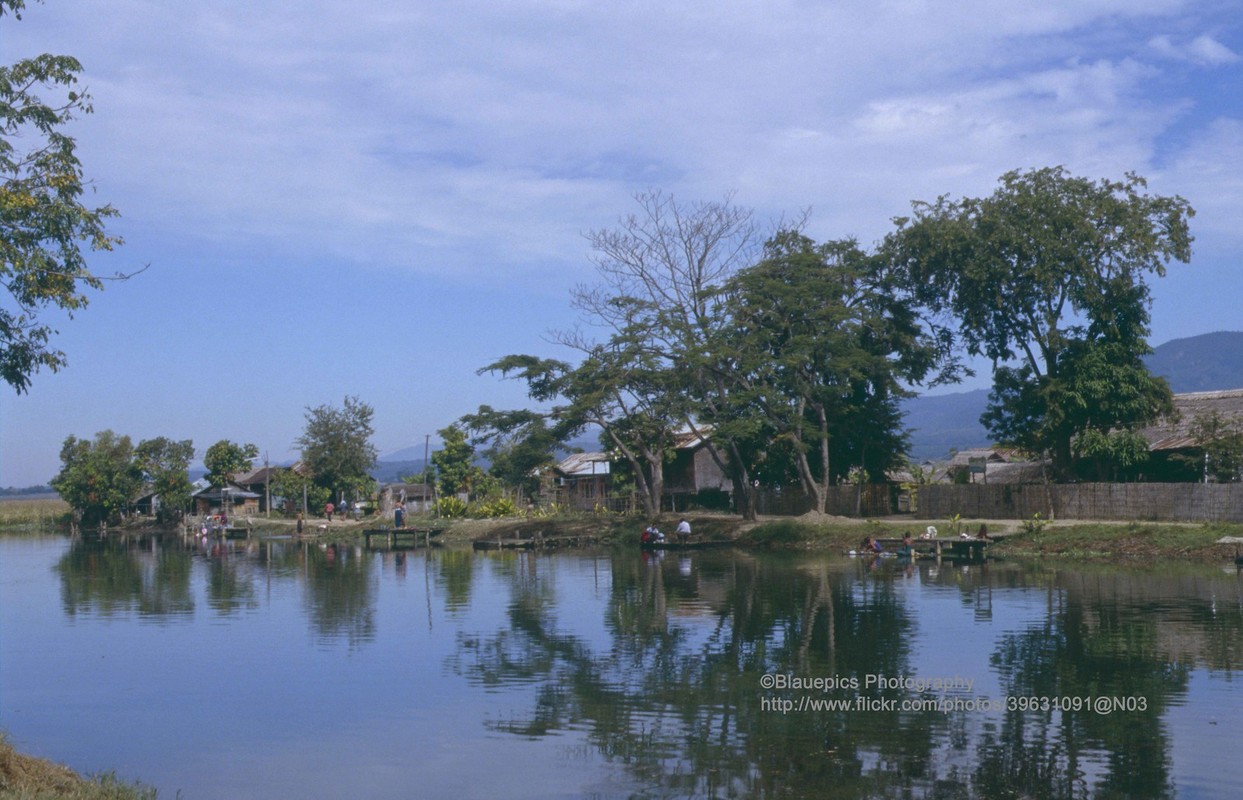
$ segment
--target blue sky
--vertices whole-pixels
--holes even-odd
[[[73,54],[82,61],[96,111],[72,126],[98,202],[116,205],[125,247],[93,262],[100,272],[148,270],[93,297],[90,306],[59,326],[68,368],[38,375],[28,396],[0,392],[0,486],[42,483],[56,473],[63,438],[109,428],[135,438],[192,438],[200,452],[218,439],[255,442],[275,462],[293,458],[307,408],[356,395],[376,408],[375,442],[383,454],[413,445],[483,402],[503,408],[525,402],[521,387],[474,371],[511,351],[570,356],[545,341],[546,331],[573,326],[569,287],[594,280],[584,230],[609,226],[633,208],[633,194],[654,187],[689,202],[727,196],[768,220],[810,209],[809,235],[876,242],[914,199],[989,194],[1005,170],[1061,164],[1093,179],[1142,173],[1155,193],[1183,195],[1197,208],[1195,257],[1155,285],[1153,342],[1240,327],[1243,233],[1243,19],[1234,0],[1044,0],[1030,3],[839,0],[833,2],[599,3],[564,0],[493,2],[198,2],[50,0],[0,22],[3,61],[41,52]]]

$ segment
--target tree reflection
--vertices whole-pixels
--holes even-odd
[[[1034,797],[1168,797],[1176,794],[1171,778],[1170,742],[1161,718],[1168,707],[1186,693],[1193,662],[1181,660],[1171,652],[1162,629],[1168,625],[1172,607],[1160,601],[1160,581],[1133,575],[1086,576],[1078,574],[1061,578],[1048,588],[1048,612],[1042,624],[1002,638],[991,660],[1002,677],[1005,693],[1017,696],[1142,698],[1145,709],[1104,714],[1092,710],[1007,713],[1000,729],[989,732],[987,754],[977,771],[981,782],[1019,787]],[[1181,595],[1176,613],[1203,616],[1204,601]],[[1231,615],[1236,645],[1243,622],[1236,608]]]
[[[1161,717],[1186,691],[1193,663],[1233,670],[1243,630],[1238,593],[1218,598],[1213,588],[1164,587],[1122,572],[1101,577],[999,568],[905,567],[737,554],[699,554],[692,560],[618,554],[607,559],[611,579],[601,622],[607,643],[563,632],[553,560],[523,555],[500,563],[510,591],[507,626],[485,636],[463,636],[453,666],[483,686],[533,686],[533,707],[489,722],[494,731],[535,738],[568,730],[582,731],[600,755],[624,768],[643,790],[636,796],[861,797],[1159,797],[1172,795],[1170,742]],[[1004,695],[1027,697],[1143,697],[1147,709],[1109,714],[1046,711],[960,712],[860,709],[781,713],[770,700],[804,693],[761,690],[760,678],[775,673],[865,681],[866,675],[918,675],[912,641],[931,642],[953,654],[956,642],[938,639],[937,618],[912,605],[919,597],[957,592],[978,624],[993,625],[995,593],[1022,592],[1024,608],[1043,595],[1048,609],[1040,624],[998,634],[990,659]],[[913,691],[875,691],[871,699],[914,699]],[[1198,621],[1194,643],[1181,631],[1185,616]],[[821,698],[851,698],[867,690],[812,693]]]
[[[363,558],[351,548],[330,543],[321,549],[312,547],[307,549],[306,561],[304,601],[313,630],[323,639],[345,638],[352,647],[372,640],[375,636],[375,586],[369,559]]]
[[[511,572],[510,626],[484,638],[463,638],[455,666],[483,684],[536,684],[535,707],[521,718],[493,720],[492,729],[530,737],[570,728],[585,730],[600,754],[624,766],[641,784],[686,796],[820,796],[830,784],[836,796],[871,796],[889,791],[898,793],[925,769],[938,720],[934,717],[876,710],[862,718],[842,712],[780,714],[760,702],[772,693],[761,690],[760,677],[778,671],[810,676],[856,678],[872,673],[909,673],[911,621],[888,580],[858,582],[830,571],[825,563],[785,562],[744,557],[697,558],[689,569],[684,561],[624,554],[610,559],[611,586],[604,623],[612,641],[603,652],[557,630],[554,582],[541,580],[537,558]],[[825,696],[855,696],[853,690]]]
[[[164,547],[158,537],[124,538],[83,538],[75,540],[55,568],[61,578],[61,597],[66,614],[91,613],[107,616],[135,613],[145,616],[159,617],[191,614],[195,608],[190,586],[191,564],[189,553],[183,549]]]

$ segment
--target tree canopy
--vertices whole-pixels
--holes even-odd
[[[258,455],[258,447],[252,443],[237,444],[225,439],[215,443],[208,448],[204,456],[204,465],[208,471],[205,477],[214,486],[222,486],[233,480],[236,474],[250,470],[254,460]]]
[[[72,507],[83,524],[106,523],[116,518],[135,498],[142,484],[142,475],[133,465],[134,447],[129,436],[119,436],[109,429],[96,434],[94,440],[80,439],[70,434],[65,440],[60,453],[62,468],[50,483],[63,500]]]
[[[303,463],[316,484],[329,490],[336,496],[346,494],[358,497],[374,483],[368,472],[375,463],[378,453],[372,442],[374,409],[356,396],[346,396],[340,409],[327,404],[305,409],[306,424],[302,435],[296,442],[301,449]]]
[[[1121,465],[1137,457],[1132,429],[1171,409],[1169,386],[1149,374],[1141,359],[1148,351],[1150,295],[1147,278],[1163,276],[1170,261],[1189,261],[1192,241],[1188,223],[1194,212],[1183,198],[1147,194],[1145,180],[1131,173],[1122,181],[1084,179],[1058,167],[1006,173],[990,197],[913,203],[913,216],[897,220],[898,228],[885,242],[894,275],[919,303],[956,318],[959,338],[969,353],[991,358],[996,373],[990,407],[982,421],[999,440],[1052,456],[1056,474],[1070,476],[1076,455],[1074,441],[1081,436],[1079,456]]]
[[[142,441],[134,450],[134,465],[144,481],[150,484],[151,491],[159,498],[159,515],[162,519],[169,520],[180,518],[190,508],[192,487],[189,477],[189,465],[195,453],[192,440],[175,441],[162,436],[155,439]]]
[[[45,320],[44,310],[58,307],[70,316],[88,304],[87,290],[100,290],[104,280],[129,278],[123,274],[104,279],[89,268],[87,252],[111,250],[123,241],[105,230],[107,221],[119,215],[111,205],[92,207],[82,202],[89,186],[76,151],[76,141],[64,131],[77,115],[92,113],[91,96],[77,87],[82,65],[71,56],[44,54],[0,67],[0,282],[8,296],[0,308],[0,377],[19,393],[27,391],[33,374],[43,367],[55,371],[66,365],[66,356],[50,344],[55,331]],[[8,12],[18,20],[25,4],[19,0],[0,0],[0,19]],[[43,91],[53,92],[54,99],[44,99]]]

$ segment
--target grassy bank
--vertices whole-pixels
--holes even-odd
[[[1171,560],[1233,563],[1235,546],[1215,543],[1224,536],[1243,537],[1243,525],[1219,523],[1094,522],[1062,521],[1044,524],[1031,531],[1018,520],[962,520],[962,530],[975,533],[983,523],[996,539],[988,552],[997,557],[1047,557],[1104,560]],[[916,536],[929,525],[936,525],[943,537],[953,535],[954,523],[944,520],[917,520],[905,517],[866,520],[832,517],[763,518],[751,523],[729,515],[689,515],[696,539],[730,540],[744,547],[791,549],[849,550],[857,547],[865,536],[898,537],[909,531]],[[465,543],[477,538],[506,538],[538,531],[546,537],[591,534],[598,541],[622,545],[636,544],[646,518],[587,515],[540,519],[458,520],[440,522],[445,528],[441,541]],[[668,515],[657,522],[663,530],[672,531],[678,519]]]
[[[989,548],[989,555],[1001,557],[1060,557],[1077,559],[1124,560],[1171,560],[1232,563],[1236,553],[1235,545],[1217,545],[1217,540],[1225,536],[1243,537],[1243,525],[1218,523],[1194,524],[1144,522],[1086,522],[1068,521],[1045,525],[1039,530],[1025,530],[1017,520],[985,522],[996,540]],[[899,536],[908,531],[916,534],[929,524],[938,525],[944,537],[947,532],[946,521],[918,521],[896,518],[872,521],[809,522],[800,518],[765,522],[741,534],[738,542],[757,546],[807,548],[848,549],[857,547],[865,535]],[[965,521],[964,529],[974,532],[981,523],[977,520]]]
[[[1217,523],[1093,522],[1062,520],[1031,525],[1018,520],[955,520],[896,517],[869,520],[810,514],[799,517],[769,517],[749,522],[735,516],[718,513],[688,513],[696,540],[730,541],[744,547],[845,550],[856,548],[865,536],[898,537],[907,532],[917,535],[929,525],[936,525],[942,537],[954,536],[959,529],[974,534],[983,523],[997,540],[988,551],[995,556],[1060,557],[1079,559],[1178,560],[1204,562],[1233,562],[1236,546],[1215,544],[1222,536],[1243,537],[1243,524]],[[495,519],[439,519],[417,516],[408,519],[408,527],[438,530],[437,540],[446,544],[468,545],[474,539],[521,538],[538,533],[545,537],[565,537],[598,544],[626,546],[636,545],[648,518],[613,514],[570,513],[547,517],[511,517]],[[0,503],[0,531],[15,532],[62,528],[69,508],[59,499],[11,500]],[[350,543],[361,539],[363,530],[392,526],[391,518],[371,516],[358,520],[338,518],[330,525],[320,518],[311,518],[304,523],[304,536],[319,541]],[[293,535],[297,524],[291,519],[257,516],[250,519],[253,534],[259,537]],[[672,532],[681,516],[668,514],[655,521],[667,533]],[[126,522],[115,531],[160,527],[151,520]]]
[[[134,800],[156,798],[156,790],[137,783],[130,784],[118,780],[112,775],[103,775],[90,779],[84,778],[67,767],[46,760],[20,754],[13,748],[4,735],[0,733],[0,800],[41,800],[46,797],[68,800]]]

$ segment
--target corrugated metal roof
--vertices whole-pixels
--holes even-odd
[[[1178,417],[1174,419],[1167,418],[1139,431],[1148,442],[1151,450],[1168,450],[1198,447],[1188,434],[1197,416],[1217,412],[1225,419],[1238,423],[1243,423],[1243,388],[1218,391],[1174,394],[1174,404]]]
[[[610,467],[608,455],[600,452],[583,453],[573,454],[562,460],[557,466],[558,470],[568,476],[575,477],[594,475],[606,475],[610,473]]]

